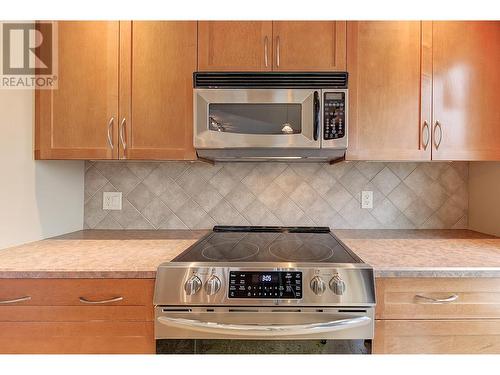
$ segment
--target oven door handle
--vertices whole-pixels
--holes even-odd
[[[179,328],[188,329],[200,332],[243,336],[295,336],[325,333],[350,329],[367,325],[371,323],[372,319],[366,316],[315,323],[282,325],[280,324],[230,324],[187,319],[162,316],[157,318],[159,323],[174,328]]]

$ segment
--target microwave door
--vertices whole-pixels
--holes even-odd
[[[195,89],[194,97],[195,113],[195,120],[194,139],[196,148],[320,148],[321,100],[321,91],[306,89]]]

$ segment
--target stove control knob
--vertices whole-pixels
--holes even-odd
[[[343,295],[345,291],[346,287],[345,282],[341,279],[339,275],[335,275],[330,281],[329,285],[331,290],[337,295]]]
[[[220,290],[221,286],[221,282],[219,278],[215,275],[213,275],[206,281],[205,286],[206,293],[209,295],[213,295],[217,293]]]
[[[326,288],[326,287],[325,283],[321,277],[317,276],[316,276],[311,280],[310,285],[310,287],[315,294],[319,296],[320,295],[321,295],[325,292]]]
[[[194,275],[193,274],[186,282],[184,286],[184,289],[187,295],[193,295],[197,293],[201,288],[202,286],[202,282],[198,276]]]

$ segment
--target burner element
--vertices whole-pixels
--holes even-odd
[[[253,244],[246,242],[228,241],[223,242],[219,242],[214,244],[208,244],[201,252],[202,256],[207,259],[212,260],[218,261],[222,260],[227,261],[235,261],[242,260],[253,257],[259,252],[259,247]]]
[[[270,245],[269,252],[276,258],[287,261],[306,262],[320,262],[329,258],[333,255],[333,249],[321,243],[311,240],[290,239],[292,240],[279,240]]]

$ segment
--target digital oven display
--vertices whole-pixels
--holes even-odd
[[[228,297],[231,298],[286,299],[302,299],[302,272],[288,271],[262,272],[230,271],[229,276],[229,288]]]

